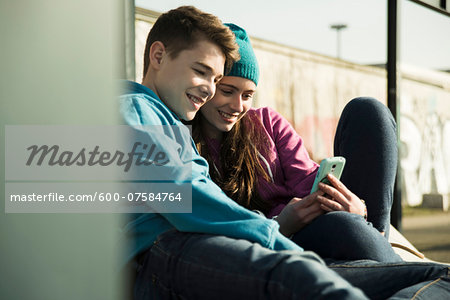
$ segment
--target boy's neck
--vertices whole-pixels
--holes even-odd
[[[152,90],[158,97],[159,99],[160,97],[157,90],[155,85],[154,84],[153,79],[152,81],[148,71],[147,73],[144,77],[141,84]]]

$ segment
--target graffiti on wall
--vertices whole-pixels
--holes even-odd
[[[450,180],[450,120],[441,118],[436,111],[428,111],[422,117],[417,112],[413,115],[406,114],[402,114],[400,120],[400,161],[402,180],[402,197],[406,203],[411,206],[416,206],[422,204],[424,195],[441,195],[443,200],[443,209],[448,210],[448,199]]]
[[[308,150],[312,159],[316,160],[318,162],[324,158],[329,157],[333,155],[333,150],[334,136],[336,128],[338,122],[338,118],[334,117],[319,118],[319,116],[306,116],[300,124],[300,125],[295,128],[297,132],[301,135]]]

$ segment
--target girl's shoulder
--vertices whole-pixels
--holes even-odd
[[[257,115],[261,117],[270,118],[281,116],[281,115],[272,108],[270,107],[262,107],[258,108],[249,108],[251,109],[247,112],[254,115]]]
[[[282,115],[272,108],[270,107],[261,107],[259,108],[252,108],[247,112],[253,117],[257,117],[262,123],[266,125],[270,125],[276,123],[280,120],[283,120],[284,118]]]
[[[270,107],[262,107],[260,108],[251,108],[248,112],[248,113],[252,119],[258,119],[263,125],[265,127],[272,130],[276,127],[284,127],[288,122],[282,115],[272,108]]]

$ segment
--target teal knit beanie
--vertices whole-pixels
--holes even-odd
[[[230,23],[224,23],[231,29],[235,35],[237,43],[239,47],[240,60],[234,63],[230,72],[225,76],[231,76],[242,77],[253,81],[257,86],[259,78],[259,66],[248,36],[244,29],[234,24]]]

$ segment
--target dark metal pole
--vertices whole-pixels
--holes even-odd
[[[398,31],[397,25],[398,5],[397,0],[387,0],[388,8],[387,40],[388,38],[387,49],[387,100],[388,106],[397,123],[397,128],[398,140],[399,138],[399,118],[400,118],[397,99],[398,99],[397,78],[397,29]],[[402,227],[402,216],[401,193],[401,186],[400,181],[401,177],[400,170],[400,156],[399,159],[395,186],[394,189],[394,193],[393,204],[391,212],[391,223],[397,230],[401,231]]]

